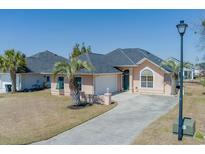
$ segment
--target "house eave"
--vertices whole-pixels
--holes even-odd
[[[117,72],[115,73],[79,73],[75,75],[109,75],[122,74],[122,72]]]
[[[79,76],[80,75],[115,75],[122,74],[122,72],[118,72],[116,73],[79,73],[75,74]],[[63,75],[62,73],[61,75]],[[52,76],[52,73],[51,74]]]
[[[135,65],[117,65],[113,67],[134,67],[139,66],[137,64]]]

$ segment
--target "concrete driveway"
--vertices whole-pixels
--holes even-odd
[[[47,140],[35,143],[36,144],[70,144],[74,145],[81,144],[89,144],[93,145],[100,144],[104,145],[111,144],[130,144],[139,133],[147,126],[153,121],[170,110],[171,108],[175,106],[177,102],[177,98],[175,97],[159,96],[155,96],[139,95],[128,93],[119,93],[121,94],[114,95],[111,99],[118,101],[118,106],[111,110],[97,117],[74,128]]]

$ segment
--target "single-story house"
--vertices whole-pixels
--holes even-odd
[[[197,63],[199,64],[195,64],[195,71],[194,74],[195,72],[195,77],[204,76],[205,76],[205,63]]]
[[[183,76],[185,80],[193,80],[195,77],[195,69],[193,64],[190,68],[184,67],[183,70]],[[167,60],[171,60],[178,64],[180,64],[180,61],[177,59],[172,57],[168,57],[170,58],[167,58]]]
[[[171,95],[171,80],[170,75],[171,69],[167,67],[161,66],[162,59],[145,50],[137,48],[127,48],[125,49],[117,49],[113,51],[106,54],[90,53],[82,55],[79,58],[80,60],[87,61],[94,66],[95,69],[91,71],[82,70],[76,75],[76,79],[79,85],[81,92],[82,90],[85,94],[98,95],[102,95],[107,92],[115,93],[122,91],[129,91],[133,93],[146,94],[167,95]],[[68,79],[63,75],[59,75],[54,78],[54,75],[51,79],[51,93],[54,95],[70,95],[70,91],[68,83]]]
[[[60,61],[67,60],[66,58],[59,56],[49,51],[43,51],[45,52],[40,52],[32,56],[28,57],[26,57],[26,62],[27,66],[26,68],[26,72],[22,73],[17,73],[16,85],[18,91],[25,91],[36,88],[41,88],[48,87],[48,89],[51,85],[51,81],[50,76],[53,69],[55,63]],[[11,85],[11,80],[10,75],[11,74],[7,73],[0,72],[0,93],[5,93],[6,91],[6,85]]]
[[[201,76],[200,75],[202,71],[203,71],[200,67],[199,65],[195,65],[195,67],[194,71],[195,77]]]

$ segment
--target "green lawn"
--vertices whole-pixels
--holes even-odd
[[[81,109],[71,109],[66,106],[71,105],[69,97],[61,96],[51,96],[49,90],[43,90],[43,91],[24,93],[8,94],[0,95],[0,144],[27,144],[38,141],[47,139],[78,125],[109,110],[116,106],[116,103],[108,106],[104,105],[99,105],[95,104]]]

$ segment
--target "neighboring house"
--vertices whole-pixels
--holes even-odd
[[[59,61],[67,60],[66,58],[59,56],[53,53],[48,51],[43,51],[45,52],[41,52],[34,55],[26,58],[27,69],[25,73],[18,73],[17,76],[17,90],[20,91],[25,91],[36,88],[41,88],[48,87],[48,89],[51,85],[51,81],[50,76],[53,69],[55,63]],[[0,93],[2,93],[6,92],[6,85],[11,85],[10,73],[4,73],[0,72]]]
[[[90,62],[95,68],[94,70],[90,72],[86,70],[82,70],[79,74],[76,75],[76,79],[79,85],[81,91],[85,92],[85,94],[102,95],[108,91],[114,93],[122,91],[129,91],[133,93],[146,94],[169,95],[171,94],[171,88],[170,69],[166,67],[161,67],[161,63],[163,60],[156,56],[142,49],[136,48],[130,48],[126,49],[117,49],[107,54],[88,53],[80,56],[79,59],[81,60]],[[64,76],[60,76],[52,77],[51,90],[52,95],[70,95],[70,91],[68,83],[68,79]]]
[[[199,63],[195,65],[195,75],[196,77],[201,76],[205,76],[205,63]]]
[[[193,80],[195,77],[195,69],[193,65],[191,68],[188,68],[184,67],[183,70],[183,75],[185,80]],[[171,60],[177,63],[178,64],[180,64],[180,61],[178,59],[171,57],[166,59],[167,60]]]
[[[200,67],[199,65],[195,65],[195,67],[194,71],[195,77],[201,76],[200,75],[202,71],[203,73],[203,71]]]

